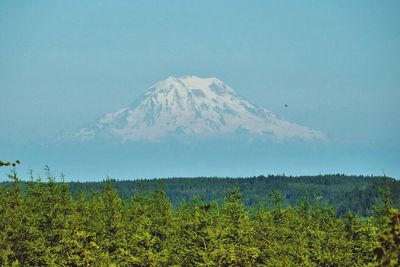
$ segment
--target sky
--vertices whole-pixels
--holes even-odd
[[[400,104],[400,1],[394,1],[176,1],[93,1],[12,1],[0,0],[0,160],[23,159],[24,164],[17,168],[25,175],[29,167],[40,173],[45,163],[53,167],[55,172],[85,179],[100,179],[108,175],[135,177],[218,175],[257,175],[261,173],[285,172],[293,175],[327,173],[381,174],[383,168],[389,176],[400,176]],[[184,75],[219,78],[250,102],[273,111],[280,117],[324,132],[328,138],[325,144],[288,145],[266,144],[261,148],[237,146],[234,154],[242,155],[220,162],[216,159],[224,157],[227,146],[199,154],[211,154],[215,168],[203,157],[183,157],[179,164],[164,159],[178,152],[165,152],[169,146],[183,154],[198,154],[199,148],[168,145],[152,148],[142,145],[130,148],[150,155],[132,170],[125,164],[105,164],[113,159],[120,162],[119,154],[133,158],[130,150],[122,152],[116,148],[92,148],[68,147],[53,142],[60,135],[94,122],[103,114],[128,105],[150,86],[167,77]],[[82,166],[72,159],[79,153],[87,164]],[[112,156],[88,160],[100,154],[99,150]],[[155,158],[149,151],[159,151]],[[159,168],[149,167],[157,163]]]

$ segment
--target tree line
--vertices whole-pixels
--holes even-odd
[[[318,197],[325,203],[333,208],[338,215],[343,216],[349,211],[359,215],[367,216],[373,213],[373,207],[379,204],[379,190],[385,182],[392,192],[391,197],[394,208],[400,208],[400,181],[391,178],[380,176],[355,176],[339,174],[304,176],[297,177],[281,175],[274,175],[239,178],[200,177],[192,178],[174,178],[156,179],[122,180],[109,179],[122,199],[127,200],[137,192],[149,193],[159,188],[163,189],[175,208],[179,206],[182,201],[190,201],[194,196],[206,202],[215,201],[221,204],[230,188],[236,187],[240,189],[243,204],[247,208],[253,208],[268,203],[269,195],[275,191],[282,192],[283,205],[296,206],[298,202],[306,197]],[[104,186],[105,181],[101,182],[69,182],[69,188],[75,196],[79,191],[92,192],[100,192]]]
[[[128,199],[122,198],[115,187],[116,181],[110,180],[101,183],[102,189],[91,192],[80,189],[72,194],[69,183],[58,183],[49,171],[45,182],[38,179],[22,183],[14,169],[9,175],[10,183],[3,183],[0,188],[0,266],[7,266],[400,266],[400,213],[393,205],[390,183],[383,183],[379,195],[379,201],[369,216],[359,216],[349,211],[343,216],[338,216],[334,209],[322,203],[322,198],[307,195],[295,206],[284,202],[284,195],[277,191],[270,193],[265,204],[253,208],[245,207],[241,193],[242,188],[237,185],[230,188],[225,194],[223,201],[204,201],[196,197],[183,202],[175,208],[162,186],[150,191],[135,190]]]

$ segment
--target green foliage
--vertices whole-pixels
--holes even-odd
[[[136,190],[129,199],[122,197],[116,187],[118,181],[108,180],[102,184],[102,190],[91,191],[84,187],[78,192],[72,193],[69,184],[57,182],[48,168],[46,183],[39,179],[23,184],[13,169],[9,176],[11,183],[0,185],[0,266],[398,266],[400,262],[400,213],[392,207],[391,186],[384,187],[373,215],[363,217],[348,211],[342,218],[316,194],[307,194],[296,205],[292,205],[285,195],[277,191],[265,191],[265,201],[253,209],[245,206],[240,184],[226,193],[223,201],[206,202],[195,197],[174,209],[169,197],[159,185],[151,192]],[[254,182],[254,187],[263,179]]]
[[[173,206],[177,208],[182,201],[190,202],[194,196],[206,202],[215,201],[222,205],[225,196],[231,188],[236,187],[241,191],[243,205],[247,208],[257,207],[261,203],[267,203],[269,207],[273,207],[273,201],[268,202],[269,196],[275,192],[279,192],[282,200],[281,207],[294,206],[302,199],[308,196],[315,196],[331,206],[339,216],[344,216],[349,210],[358,215],[369,216],[374,213],[373,206],[380,205],[383,200],[381,190],[386,185],[393,192],[389,196],[389,200],[395,208],[400,208],[400,181],[391,178],[372,176],[348,176],[341,174],[306,176],[297,177],[273,175],[244,178],[207,178],[203,177],[191,178],[175,178],[142,180],[110,181],[123,200],[128,200],[136,193],[148,194],[155,191],[161,184]],[[88,192],[100,192],[105,182],[87,182],[83,183],[69,182],[71,192],[75,195],[81,190]]]
[[[0,167],[7,166],[11,166],[15,167],[19,164],[22,163],[18,160],[17,160],[14,162],[4,162],[0,160]]]
[[[390,209],[388,216],[384,219],[386,219],[386,224],[383,232],[380,236],[378,242],[379,240],[379,245],[375,249],[375,253],[380,266],[400,266],[400,212],[395,209]]]

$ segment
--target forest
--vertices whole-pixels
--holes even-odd
[[[399,181],[384,177],[355,177],[336,175],[306,177],[264,176],[240,179],[226,178],[161,179],[153,180],[119,181],[110,179],[100,182],[83,183],[58,181],[48,169],[45,178],[36,178],[29,182],[20,180],[14,168],[8,176],[9,180],[0,184],[0,266],[7,266],[400,266],[400,244]]]
[[[356,214],[365,216],[373,214],[372,208],[379,203],[379,191],[385,182],[392,192],[391,199],[394,207],[400,208],[400,181],[391,178],[380,176],[352,176],[340,174],[331,174],[329,175],[307,176],[296,176],[274,175],[240,178],[197,177],[193,178],[172,178],[156,179],[122,180],[108,179],[123,200],[127,200],[136,193],[150,193],[157,189],[164,190],[175,209],[183,202],[189,201],[194,197],[206,202],[215,201],[221,204],[225,196],[231,188],[236,187],[240,190],[244,206],[248,208],[256,208],[260,205],[269,205],[269,197],[273,192],[278,191],[282,194],[283,206],[289,205],[294,206],[306,197],[317,197],[324,203],[332,207],[342,217],[348,210]],[[68,183],[71,193],[76,196],[79,191],[93,193],[101,191],[106,181],[99,182],[72,182]]]

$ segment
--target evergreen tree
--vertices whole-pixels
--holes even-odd
[[[259,249],[253,245],[254,228],[246,211],[244,210],[239,190],[235,188],[229,192],[223,205],[222,212],[218,223],[215,228],[217,236],[215,247],[215,250],[210,254],[217,266],[253,266],[255,263],[259,254]]]

